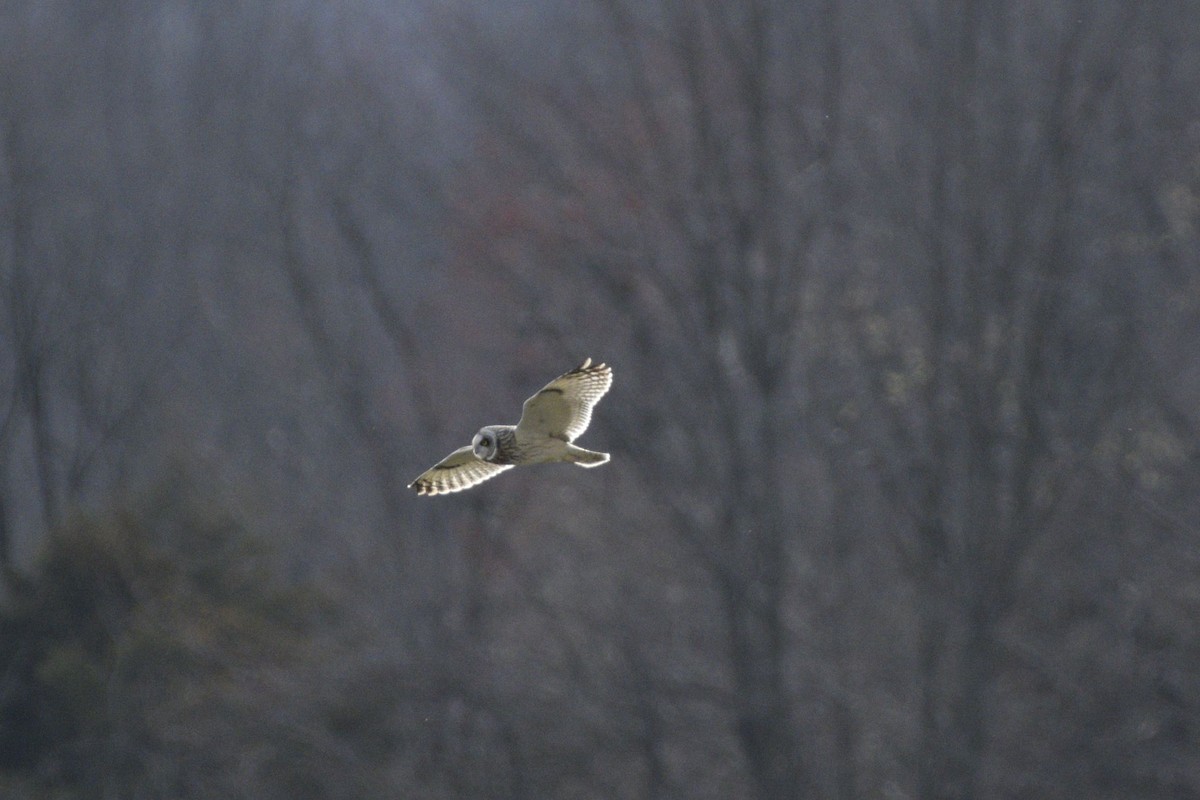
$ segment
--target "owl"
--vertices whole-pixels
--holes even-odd
[[[524,402],[522,415],[517,425],[491,425],[483,427],[474,437],[472,445],[459,448],[408,485],[420,495],[436,495],[468,489],[516,465],[562,462],[573,463],[583,467],[593,467],[608,462],[609,454],[580,448],[572,442],[588,428],[594,407],[610,388],[613,380],[611,368],[602,363],[594,366],[589,357],[579,366],[558,377]]]

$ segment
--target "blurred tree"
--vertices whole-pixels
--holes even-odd
[[[915,794],[922,797],[968,798],[988,794],[995,730],[1001,723],[995,690],[1004,673],[1007,627],[1029,579],[1029,557],[1051,537],[1073,536],[1077,526],[1095,525],[1087,546],[1103,551],[1125,532],[1089,519],[1097,483],[1118,494],[1124,479],[1105,479],[1104,443],[1154,400],[1156,377],[1147,370],[1140,329],[1149,322],[1134,302],[1145,283],[1110,251],[1112,235],[1138,213],[1121,187],[1138,186],[1152,195],[1166,164],[1141,157],[1142,126],[1127,119],[1128,102],[1155,82],[1121,41],[1129,37],[1151,42],[1162,30],[1123,3],[1089,3],[1086,15],[1070,4],[1041,6],[1017,17],[1001,6],[966,3],[921,10],[910,22],[921,46],[880,57],[880,86],[890,85],[884,74],[938,76],[922,84],[894,86],[902,105],[872,96],[895,126],[874,157],[862,148],[870,202],[887,256],[861,241],[854,247],[864,263],[849,300],[860,312],[853,324],[867,385],[862,442],[873,449],[883,487],[908,524],[894,528],[895,542],[916,593],[919,732]]]
[[[462,211],[474,224],[465,259],[483,258],[496,272],[486,279],[490,305],[511,307],[525,325],[576,352],[604,348],[619,365],[617,399],[604,411],[625,469],[635,471],[672,532],[683,537],[705,575],[704,589],[718,602],[725,646],[715,653],[729,682],[727,712],[756,797],[804,797],[822,783],[799,731],[801,680],[787,665],[796,655],[785,608],[797,589],[794,569],[801,527],[793,481],[806,428],[796,391],[805,363],[799,343],[812,256],[825,234],[834,195],[830,166],[840,118],[840,25],[836,4],[697,4],[600,2],[586,6],[552,73],[542,64],[522,64],[480,38],[461,39],[453,59],[495,79],[462,86],[486,112],[481,166],[468,185],[497,187],[493,193],[463,198]],[[621,384],[635,388],[636,402],[620,402]]]
[[[73,22],[53,26],[26,8],[12,8],[5,26],[5,67],[0,84],[0,296],[0,384],[5,398],[0,413],[0,551],[0,567],[14,569],[14,550],[32,553],[32,532],[56,524],[98,484],[120,482],[127,472],[130,431],[167,380],[167,357],[182,335],[186,304],[176,305],[177,282],[159,267],[164,242],[154,223],[164,215],[127,183],[124,147],[136,146],[104,126],[105,121],[121,113],[109,92],[98,105],[90,92],[102,78],[87,66],[98,60],[121,72],[130,66],[117,60],[121,43],[102,37],[81,46]]]
[[[350,786],[332,790],[319,763],[344,757],[319,725],[320,693],[301,703],[299,659],[311,659],[320,640],[313,637],[315,624],[328,625],[328,604],[309,587],[289,587],[275,578],[273,564],[236,519],[194,497],[179,496],[180,486],[170,483],[141,503],[97,517],[72,519],[56,529],[36,574],[20,582],[0,618],[5,681],[0,702],[0,770],[50,787],[69,788],[77,797],[97,792],[127,797],[161,796],[164,792],[186,796],[359,796]],[[298,795],[286,791],[316,782]]]

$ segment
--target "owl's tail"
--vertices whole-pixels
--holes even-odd
[[[610,455],[607,453],[592,451],[569,444],[567,449],[566,460],[582,467],[589,468],[604,464],[610,460]]]

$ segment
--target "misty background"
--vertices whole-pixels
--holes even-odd
[[[902,0],[649,0],[392,2],[44,0],[0,3],[0,795],[13,798],[1186,798],[1200,795],[1200,4],[1186,0]],[[605,468],[530,467],[451,497],[419,498],[404,485],[487,424],[516,422],[524,398],[587,356],[613,365],[616,379],[582,443],[613,454]]]

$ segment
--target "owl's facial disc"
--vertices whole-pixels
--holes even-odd
[[[482,460],[487,461],[493,460],[497,451],[497,444],[494,433],[485,428],[475,435],[473,442],[473,451],[476,456]]]

